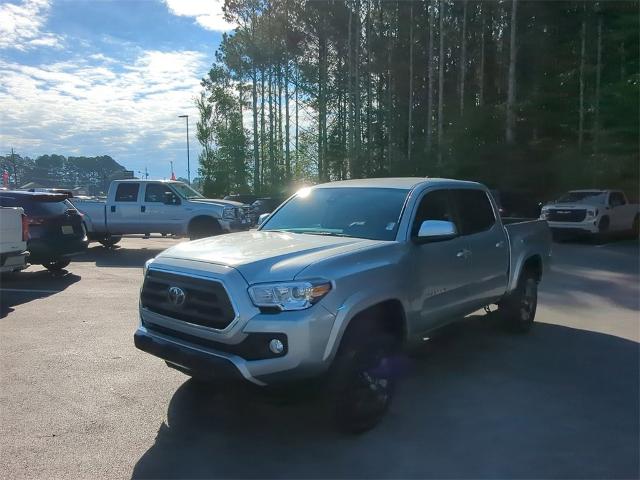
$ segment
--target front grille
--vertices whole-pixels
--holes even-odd
[[[144,281],[141,294],[141,303],[143,307],[153,312],[186,322],[215,329],[224,329],[235,319],[235,312],[225,289],[219,281],[199,278],[149,269]],[[169,290],[173,287],[178,287],[184,294],[184,302],[179,304],[170,300]]]
[[[586,210],[584,209],[569,210],[559,209],[550,209],[548,212],[548,220],[552,221],[563,222],[580,222],[584,220],[586,216]]]

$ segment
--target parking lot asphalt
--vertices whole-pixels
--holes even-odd
[[[86,255],[69,265],[67,274],[53,275],[38,266],[0,279],[0,478],[191,478],[195,477],[400,478],[638,478],[639,473],[639,363],[640,321],[639,252],[637,242],[626,241],[596,246],[578,243],[554,244],[553,268],[543,276],[536,326],[530,334],[516,337],[500,330],[493,315],[475,314],[436,335],[410,357],[411,367],[389,415],[374,431],[353,437],[336,434],[311,400],[285,406],[254,397],[201,388],[157,359],[134,349],[132,336],[137,324],[137,303],[144,261],[180,240],[160,238],[126,238],[115,251],[93,244]]]

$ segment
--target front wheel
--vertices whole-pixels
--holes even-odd
[[[329,382],[329,404],[333,418],[338,429],[347,433],[362,433],[376,426],[384,416],[390,405],[395,392],[396,383],[392,370],[392,362],[396,347],[396,341],[390,334],[374,333],[369,338],[353,337],[342,347],[335,360]]]
[[[63,269],[69,265],[70,264],[70,260],[55,260],[57,261],[48,262],[43,264],[43,266],[47,269],[52,272],[57,272]]]
[[[516,288],[508,297],[499,304],[499,312],[507,328],[512,331],[519,333],[525,333],[529,331],[533,325],[537,309],[538,291],[538,280],[535,274],[530,270],[525,270],[521,275]]]
[[[200,217],[191,221],[189,226],[188,233],[190,240],[194,240],[222,234],[222,229],[217,220],[209,217]]]
[[[116,236],[110,235],[99,240],[99,243],[108,248],[112,247],[121,241],[122,237],[120,236]]]

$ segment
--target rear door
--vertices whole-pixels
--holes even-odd
[[[146,233],[140,224],[140,183],[136,182],[120,182],[115,185],[114,198],[108,203],[106,212],[107,220],[107,225],[109,232],[114,234],[131,233]]]
[[[148,232],[163,233],[179,233],[183,222],[182,213],[181,200],[177,195],[167,184],[159,183],[146,183],[144,186],[144,195],[140,210],[140,221],[148,230]]]
[[[470,252],[470,262],[467,274],[468,309],[473,310],[494,302],[504,294],[508,279],[509,253],[507,238],[501,223],[497,218],[492,204],[487,193],[480,189],[454,189],[451,194],[456,207],[461,237],[465,240],[467,247]]]
[[[457,237],[448,240],[417,244],[412,244],[411,263],[407,268],[407,274],[411,279],[412,301],[414,309],[420,312],[417,331],[424,332],[436,328],[448,321],[455,319],[464,312],[464,306],[467,295],[465,289],[469,267],[469,261],[466,238]],[[415,237],[423,221],[434,220],[455,221],[455,213],[449,190],[429,190],[419,202],[412,224],[411,237]]]

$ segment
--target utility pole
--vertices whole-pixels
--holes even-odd
[[[186,120],[187,143],[187,162],[188,180],[189,186],[191,181],[190,174],[190,162],[189,155],[190,157],[189,148],[189,124],[188,115],[180,115],[179,118],[185,118]],[[173,169],[172,167],[172,171],[173,173]]]

